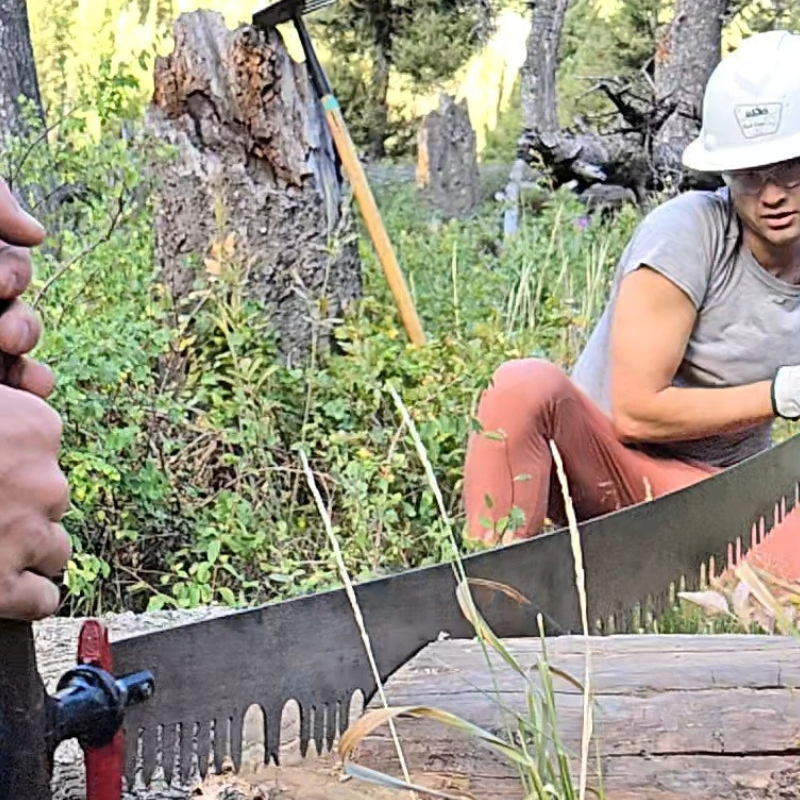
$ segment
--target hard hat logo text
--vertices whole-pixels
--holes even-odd
[[[736,119],[743,136],[748,139],[775,133],[779,127],[783,107],[783,103],[768,103],[766,104],[754,104],[740,105],[735,108]]]

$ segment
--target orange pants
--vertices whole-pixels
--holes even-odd
[[[514,508],[523,513],[525,523],[507,538],[527,538],[540,532],[546,517],[559,525],[567,524],[561,486],[556,472],[549,441],[553,440],[562,459],[574,510],[579,522],[685,487],[713,475],[719,469],[705,464],[651,456],[620,443],[609,419],[555,364],[532,358],[507,361],[495,373],[492,385],[482,394],[477,414],[482,430],[469,435],[464,474],[464,499],[467,537],[494,543],[499,538],[494,526]],[[800,509],[788,514],[763,541],[750,551],[747,558],[783,578],[800,580]]]

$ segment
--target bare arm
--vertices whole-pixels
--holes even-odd
[[[612,416],[618,436],[625,442],[646,441],[650,442],[694,439],[721,431],[774,419],[770,394],[770,381],[726,388],[680,388],[671,386],[672,379],[681,362],[696,316],[695,308],[685,293],[672,282],[652,269],[641,267],[625,277],[621,284],[611,331]]]

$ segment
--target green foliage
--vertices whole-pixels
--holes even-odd
[[[738,35],[745,35],[777,29],[797,30],[800,25],[800,9],[796,3],[785,0],[760,0],[744,2],[740,0],[732,0],[729,4],[728,13],[731,19],[731,26]]]
[[[619,9],[615,17],[612,32],[615,61],[627,74],[634,75],[644,68],[650,76],[654,75],[654,57],[660,17],[664,9],[664,0],[621,0]]]
[[[331,10],[316,17],[312,28],[330,53],[329,73],[337,95],[348,112],[348,121],[356,141],[369,147],[373,156],[384,156],[387,139],[400,135],[400,150],[407,150],[409,135],[400,119],[390,119],[388,95],[391,75],[398,75],[412,83],[417,91],[437,86],[451,77],[485,40],[494,11],[492,2],[469,0],[340,0]]]
[[[37,257],[32,298],[43,317],[46,335],[37,355],[55,368],[59,382],[52,401],[65,420],[63,462],[72,487],[72,507],[66,522],[74,542],[66,611],[83,614],[217,602],[237,604],[290,596],[338,583],[338,574],[317,509],[301,473],[298,447],[308,453],[351,574],[356,578],[435,562],[449,545],[431,490],[387,387],[395,387],[408,407],[433,463],[451,515],[460,520],[461,467],[475,403],[495,368],[505,359],[541,352],[567,362],[597,309],[610,266],[632,218],[589,218],[570,195],[559,195],[539,215],[524,218],[520,238],[501,244],[499,209],[491,205],[469,221],[441,221],[422,204],[412,185],[375,188],[430,341],[424,348],[408,345],[381,270],[364,234],[365,296],[336,332],[337,349],[291,369],[281,365],[267,319],[245,297],[235,237],[221,227],[211,258],[196,275],[194,294],[177,308],[171,304],[154,265],[146,163],[159,155],[145,136],[114,136],[113,117],[99,119],[104,133],[96,143],[87,133],[87,118],[77,114],[64,121],[51,145],[19,143],[7,154],[17,186],[33,186],[44,174],[60,204],[48,199],[36,209],[53,234]],[[110,115],[117,111],[115,79],[99,83],[93,105]],[[591,304],[576,303],[574,298],[594,296]],[[554,229],[564,242],[553,247]]]
[[[597,5],[590,0],[572,0],[566,14],[560,50],[558,71],[559,115],[564,125],[570,126],[576,113],[605,124],[608,114],[614,111],[613,105],[603,93],[595,88],[601,80],[608,81],[616,91],[627,85],[641,98],[649,98],[651,90],[644,76],[645,72],[652,77],[656,44],[656,28],[666,0],[619,0],[613,15],[609,21],[603,19]]]

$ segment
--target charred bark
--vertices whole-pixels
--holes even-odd
[[[418,130],[417,145],[418,152],[416,176],[418,187],[436,210],[448,218],[464,216],[475,210],[480,200],[480,179],[477,161],[476,138],[469,116],[466,101],[457,102],[451,95],[442,93],[438,109],[427,114]]]
[[[187,297],[199,275],[187,262],[207,260],[212,242],[235,235],[236,262],[244,265],[245,294],[263,306],[287,361],[304,360],[313,345],[325,349],[333,325],[361,292],[361,273],[351,217],[343,206],[342,180],[330,134],[304,66],[291,60],[277,31],[266,33],[247,25],[230,32],[217,12],[199,11],[182,15],[175,24],[175,51],[156,64],[154,100],[146,118],[149,127],[159,139],[175,147],[178,155],[154,164],[157,180],[155,241],[164,283],[175,300]],[[220,231],[220,214],[226,219]]]
[[[20,98],[24,98],[33,103],[34,110],[40,121],[44,123],[44,113],[39,89],[30,33],[30,29],[25,0],[0,0],[0,141],[7,136],[23,135],[26,131],[21,106]]]

